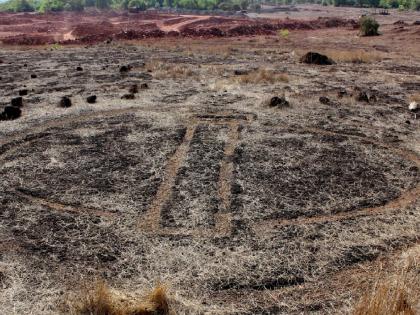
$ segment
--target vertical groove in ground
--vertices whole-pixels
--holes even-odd
[[[219,189],[219,195],[221,199],[222,206],[221,211],[215,214],[215,233],[221,235],[226,236],[230,234],[232,217],[230,210],[231,202],[231,188],[233,177],[233,170],[234,168],[232,158],[239,139],[239,123],[234,121],[229,124],[229,133],[228,137],[229,139],[226,143],[224,150],[224,156],[221,163],[218,183]]]
[[[198,123],[194,122],[188,126],[183,141],[177,149],[173,156],[169,159],[164,172],[164,178],[156,194],[156,195],[147,211],[145,216],[141,219],[140,226],[144,231],[151,232],[155,232],[159,230],[162,207],[169,198],[172,192],[172,189],[175,183],[178,171],[185,159],[189,149],[190,144]]]

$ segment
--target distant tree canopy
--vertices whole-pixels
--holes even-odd
[[[250,9],[258,11],[263,3],[278,4],[284,5],[306,3],[313,3],[325,5],[346,6],[369,7],[408,9],[420,10],[420,0],[10,0],[0,5],[0,11],[24,12],[39,11],[39,12],[58,11],[68,10],[69,11],[81,11],[88,7],[95,7],[99,9],[128,9],[145,10],[149,8],[155,8],[164,7],[188,9],[201,10],[212,10],[216,9],[230,11],[234,11]]]

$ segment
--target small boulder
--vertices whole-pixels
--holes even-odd
[[[414,101],[410,103],[408,108],[410,108],[408,109],[412,112],[418,112],[419,110],[419,106],[417,102]]]
[[[120,98],[123,99],[130,100],[135,99],[135,95],[131,93],[127,94],[125,94]]]
[[[319,98],[319,102],[323,104],[327,105],[331,104],[331,101],[328,97],[322,96]]]
[[[88,96],[86,100],[87,102],[87,103],[91,104],[96,103],[97,97],[96,95],[90,95],[92,96]]]
[[[277,107],[281,108],[285,107],[289,107],[290,105],[289,103],[284,96],[278,97],[279,96],[274,96],[269,100],[268,105],[270,107]]]
[[[134,94],[138,93],[138,85],[136,84],[132,84],[129,88],[128,90],[130,94]]]
[[[357,101],[363,102],[372,103],[377,101],[377,96],[368,91],[360,91],[356,98]]]
[[[148,89],[149,87],[147,83],[143,83],[140,85],[140,89],[145,90],[143,89]]]
[[[337,97],[341,98],[349,94],[348,93],[345,89],[344,89],[342,89],[337,92]]]
[[[28,90],[27,89],[23,89],[19,91],[19,95],[21,96],[25,96],[28,95]]]
[[[21,109],[17,107],[11,106],[7,106],[3,109],[5,110],[0,114],[0,120],[11,120],[19,118],[21,115]]]
[[[309,52],[300,58],[300,62],[303,63],[309,64],[326,65],[331,65],[336,63],[331,59],[325,55],[320,54],[316,52]]]
[[[122,66],[121,66],[119,71],[121,72],[119,73],[126,73],[130,71],[131,70],[131,66],[129,65],[124,65]]]
[[[72,103],[70,98],[66,96],[65,96],[61,98],[59,106],[63,108],[68,108],[72,106]]]
[[[17,98],[12,98],[11,102],[11,106],[18,107],[22,107],[23,105],[23,98],[21,97],[15,97]]]
[[[31,74],[31,78],[33,79],[38,77],[37,76],[36,74]]]
[[[79,66],[76,68],[76,71],[83,71],[83,68]]]
[[[246,75],[250,73],[250,71],[243,69],[237,69],[235,70],[234,71],[234,75]]]

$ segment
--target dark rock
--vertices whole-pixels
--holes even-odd
[[[343,89],[339,91],[338,90],[337,95],[340,99],[341,98],[349,94],[347,92],[345,89]]]
[[[20,90],[19,93],[20,96],[24,96],[28,94],[28,90],[26,89],[22,89],[24,90]]]
[[[37,78],[37,75],[35,74],[31,74],[31,78]]]
[[[130,94],[134,94],[138,93],[138,85],[136,84],[134,84],[130,86],[128,90]]]
[[[377,101],[377,96],[368,91],[360,91],[356,98],[357,101],[363,102],[372,103]]]
[[[7,106],[3,109],[5,110],[0,114],[0,120],[11,120],[19,118],[21,115],[21,109],[17,107],[11,106]]]
[[[326,105],[331,104],[331,101],[328,97],[322,96],[319,98],[319,102]]]
[[[331,65],[336,63],[331,59],[325,55],[320,54],[316,52],[309,52],[307,53],[301,57],[300,62],[308,64],[327,65]]]
[[[83,71],[83,68],[79,66],[76,68],[76,71]]]
[[[71,99],[69,97],[65,96],[60,100],[60,107],[65,108],[71,107],[72,105]]]
[[[243,192],[243,189],[241,185],[236,183],[232,185],[231,189],[231,193],[234,194],[239,194]]]
[[[418,20],[414,22],[413,25],[420,25],[420,20]]]
[[[135,95],[131,93],[127,94],[124,94],[121,98],[121,99],[125,99],[130,100],[135,99]]]
[[[124,65],[120,67],[120,72],[123,73],[129,72],[131,70],[131,66],[129,65]]]
[[[88,101],[86,102],[92,104],[96,102],[97,96],[95,95],[90,95],[92,96],[88,96],[86,100]]]
[[[140,85],[140,89],[148,89],[149,87],[147,83],[143,83]]]
[[[250,71],[242,69],[238,69],[234,71],[234,74],[237,75],[246,75],[250,73]]]
[[[11,103],[12,106],[18,107],[22,107],[23,105],[23,98],[21,97],[15,97],[17,98],[12,98]]]
[[[268,105],[270,107],[289,107],[290,105],[289,103],[284,96],[280,97],[275,96],[271,98]]]

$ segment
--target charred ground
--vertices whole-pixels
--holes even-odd
[[[0,249],[0,305],[5,314],[56,314],[63,310],[64,297],[86,279],[103,278],[129,297],[160,282],[170,284],[179,314],[239,314],[346,313],[375,277],[364,272],[393,259],[394,255],[419,242],[419,123],[407,109],[407,100],[418,95],[420,58],[415,43],[420,26],[408,25],[401,32],[390,17],[380,37],[368,40],[356,37],[357,30],[340,28],[292,32],[288,39],[277,36],[227,39],[147,41],[138,43],[111,43],[88,47],[20,49],[5,47],[0,50],[1,100],[3,107],[24,88],[29,92],[23,96],[22,118],[0,122]],[[327,52],[337,64],[325,66],[301,64],[298,59],[308,50]],[[267,98],[284,95],[291,105],[283,108],[267,106]],[[272,82],[240,79],[245,75],[260,77],[263,70],[279,80]],[[140,87],[145,82],[148,88],[139,89],[132,100],[121,99],[135,83]],[[71,98],[72,106],[64,109],[57,105],[63,95]],[[402,48],[393,42],[398,30],[407,58],[399,57]],[[356,63],[342,51],[349,51],[362,60]],[[87,104],[86,96],[97,95],[96,104]],[[360,275],[359,282],[349,275]]]

